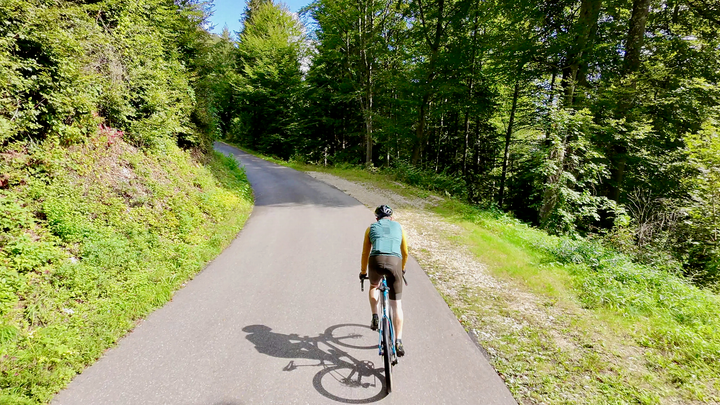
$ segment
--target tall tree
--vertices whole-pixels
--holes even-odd
[[[571,41],[568,45],[567,53],[562,71],[562,83],[564,91],[564,102],[566,107],[572,107],[575,102],[575,91],[578,80],[585,82],[584,74],[586,73],[587,63],[594,45],[594,41],[598,25],[598,20],[602,4],[602,0],[582,0],[580,6],[579,14],[576,22],[572,27],[571,32],[572,32]]]
[[[297,126],[302,80],[300,63],[305,51],[304,35],[301,24],[286,8],[267,2],[258,6],[247,21],[238,44],[239,78],[235,86],[241,104],[237,127],[233,135],[242,143],[269,153],[288,158],[294,154],[298,139]]]
[[[417,78],[419,85],[417,90],[418,98],[418,115],[415,133],[415,138],[411,160],[412,164],[418,164],[426,139],[426,124],[429,104],[437,89],[434,82],[442,68],[441,63],[451,61],[445,58],[443,52],[451,38],[451,31],[466,22],[465,17],[471,2],[466,0],[414,0],[412,9],[414,14],[413,35],[422,46],[422,56],[418,59],[422,61],[417,66]]]
[[[349,86],[347,96],[356,100],[363,120],[364,163],[368,165],[372,163],[374,136],[376,129],[375,119],[377,108],[377,87],[382,84],[378,80],[383,76],[378,68],[388,64],[393,32],[400,30],[404,22],[400,5],[394,0],[363,0],[359,2],[318,1],[311,8],[313,16],[318,24],[318,37],[322,42],[318,49],[318,58],[324,62],[331,58],[343,68],[343,82]]]
[[[621,73],[621,80],[625,81],[630,90],[618,105],[620,115],[629,116],[628,111],[633,108],[633,99],[635,95],[632,90],[636,88],[637,82],[633,75],[639,70],[641,62],[640,57],[644,41],[651,0],[633,0],[633,8],[625,43],[625,51]],[[610,150],[612,180],[609,184],[610,189],[608,197],[615,201],[620,201],[620,195],[625,176],[628,156],[626,131],[622,131],[617,141]]]

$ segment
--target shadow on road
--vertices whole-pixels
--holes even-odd
[[[282,370],[289,372],[300,368],[313,367],[321,368],[313,379],[313,386],[323,396],[342,403],[359,404],[376,402],[385,396],[383,368],[376,369],[373,362],[358,360],[344,349],[363,350],[377,350],[377,335],[364,325],[352,324],[333,325],[315,337],[276,333],[270,327],[263,325],[249,325],[242,329],[249,334],[245,338],[253,343],[258,352],[274,357],[292,359]],[[313,361],[310,365],[303,359]]]

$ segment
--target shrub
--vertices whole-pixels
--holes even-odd
[[[52,169],[52,176],[25,177],[25,181],[1,191],[0,206],[0,334],[0,403],[45,403],[79,371],[99,357],[101,353],[134,326],[135,321],[168,301],[177,288],[196,273],[234,237],[249,214],[252,197],[251,189],[244,174],[233,159],[220,155],[198,155],[199,162],[169,141],[160,142],[157,148],[139,150],[118,139],[114,144],[100,142],[81,147],[59,148],[49,141],[37,146],[27,159],[18,157],[10,166],[17,171],[23,162],[42,161]],[[144,194],[143,200],[132,194]]]
[[[435,191],[458,197],[463,197],[466,191],[464,182],[460,177],[451,175],[445,172],[437,173],[433,171],[425,170],[412,165],[405,161],[395,161],[394,166],[383,170],[392,175],[397,180],[426,190]]]

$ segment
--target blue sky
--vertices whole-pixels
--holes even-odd
[[[214,0],[214,12],[209,21],[215,26],[212,31],[218,34],[222,32],[224,26],[227,25],[231,32],[239,31],[241,27],[240,20],[246,4],[246,0]],[[286,0],[281,2],[286,4],[291,12],[298,12],[303,7],[310,3],[313,0]]]

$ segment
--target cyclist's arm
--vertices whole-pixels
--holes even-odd
[[[407,238],[404,230],[403,228],[402,233],[401,249],[402,259],[402,270],[405,271],[406,262],[407,262],[409,254],[408,251],[407,242]]]
[[[368,227],[365,233],[364,237],[363,246],[363,250],[361,258],[361,273],[365,274],[367,271],[368,260],[371,248],[371,242],[369,237],[370,227]]]

